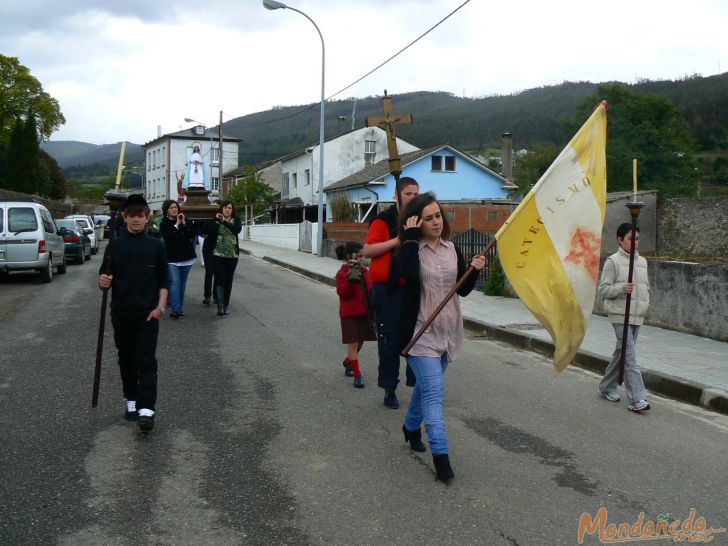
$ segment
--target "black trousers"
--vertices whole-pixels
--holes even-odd
[[[223,292],[224,298],[222,304],[227,307],[229,304],[232,288],[234,273],[238,263],[238,258],[225,258],[216,256],[212,256],[214,276],[214,284],[216,288],[219,286],[223,288]]]
[[[203,257],[205,270],[204,283],[204,299],[211,299],[212,295],[213,278],[214,274],[213,267],[213,258],[212,251],[204,251],[204,244],[203,246]]]
[[[399,382],[400,370],[400,355],[398,351],[398,328],[401,302],[404,290],[401,286],[387,288],[386,284],[380,283],[375,283],[372,288],[370,297],[374,313],[375,324],[378,340],[378,386],[386,390],[395,390]]]
[[[159,329],[159,321],[154,319],[147,321],[145,316],[136,316],[112,317],[112,323],[114,330],[114,338],[118,353],[118,361],[123,387],[124,397],[128,400],[135,400],[137,409],[145,408],[154,411],[157,395],[157,373],[158,365],[156,357],[156,351]]]

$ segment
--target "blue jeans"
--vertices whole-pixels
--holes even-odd
[[[413,431],[419,429],[423,419],[432,455],[448,454],[448,443],[446,438],[443,408],[444,392],[444,373],[448,366],[448,354],[444,353],[440,358],[434,357],[407,356],[407,361],[416,378],[416,383],[406,414],[404,423],[406,430]]]
[[[172,312],[178,313],[183,310],[183,305],[186,285],[188,276],[192,266],[179,266],[168,264],[169,297],[172,309]]]

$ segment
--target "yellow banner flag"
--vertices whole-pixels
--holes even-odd
[[[499,257],[505,273],[522,301],[550,334],[555,345],[554,366],[559,373],[571,362],[583,339],[592,313],[598,280],[601,237],[606,207],[606,102],[602,101],[590,117],[519,205],[496,235]]]

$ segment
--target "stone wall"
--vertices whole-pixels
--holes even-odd
[[[728,264],[701,263],[649,259],[648,270],[650,282],[650,306],[644,321],[649,325],[656,326],[722,341],[728,341]],[[605,315],[601,300],[597,297],[594,312],[601,315]]]
[[[706,198],[700,199],[676,198],[659,201],[657,220],[657,254],[662,258],[669,258],[693,261],[726,261],[728,257],[728,198]]]
[[[7,199],[29,198],[34,200],[34,201],[42,204],[50,211],[53,218],[62,218],[73,213],[73,206],[66,203],[43,198],[36,196],[13,191],[12,190],[0,189],[0,198]]]

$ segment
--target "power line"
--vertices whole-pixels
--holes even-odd
[[[325,101],[328,101],[352,87],[381,68],[401,54],[436,28],[467,4],[471,0],[465,0],[464,2],[435,24],[419,36],[383,62],[353,82],[325,99]],[[253,125],[263,125],[277,122],[292,118],[309,110],[320,107],[320,103],[315,103],[310,106],[286,116],[270,120],[258,122],[246,121],[246,124]]]

